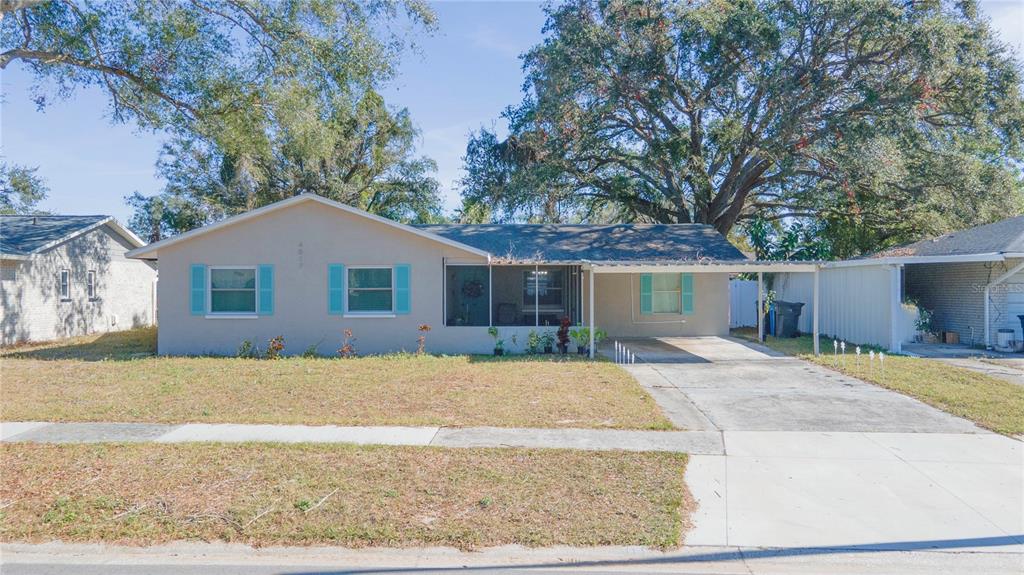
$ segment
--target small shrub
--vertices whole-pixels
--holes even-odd
[[[302,357],[308,359],[315,358],[319,356],[318,349],[320,342],[312,344],[305,349],[302,354]]]
[[[240,358],[249,358],[253,356],[254,351],[253,344],[251,340],[245,339],[239,346],[237,350],[236,356]]]
[[[272,360],[281,358],[281,353],[285,347],[284,343],[284,339],[282,335],[278,335],[270,340],[268,343],[268,347],[266,351],[266,358]]]
[[[425,334],[431,331],[431,327],[427,324],[422,324],[418,327],[418,331],[422,334],[417,338],[418,346],[417,353],[422,355],[425,351],[425,346],[426,336]]]
[[[304,512],[308,511],[312,507],[313,503],[309,500],[304,499],[298,501],[293,504],[295,509]]]
[[[337,353],[343,358],[352,358],[357,356],[356,348],[354,344],[357,339],[353,337],[353,332],[350,328],[343,331],[343,338],[341,347],[338,349]]]

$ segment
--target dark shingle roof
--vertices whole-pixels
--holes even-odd
[[[109,216],[97,215],[79,216],[41,215],[1,215],[0,220],[0,254],[23,256],[33,253],[44,246],[109,218]]]
[[[702,260],[747,260],[745,256],[711,226],[695,224],[618,224],[596,225],[530,224],[455,224],[451,225],[420,225],[415,227],[488,252],[498,259],[516,261],[565,261],[672,262]]]
[[[990,224],[950,233],[931,239],[893,248],[878,253],[871,257],[944,256],[953,255],[969,255],[999,253],[1024,253],[1024,215]]]

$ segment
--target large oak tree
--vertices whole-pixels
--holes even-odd
[[[134,197],[136,230],[153,239],[300,192],[314,192],[381,213],[422,219],[439,209],[431,161],[412,156],[414,129],[406,111],[390,109],[379,95],[379,87],[393,76],[398,54],[409,45],[410,29],[434,29],[435,15],[421,0],[96,0],[1,0],[0,5],[0,69],[21,61],[37,81],[31,90],[40,106],[71,96],[78,87],[97,86],[109,96],[111,119],[166,131],[171,137],[159,167],[170,183],[165,193],[155,198]],[[409,193],[395,193],[396,183]]]
[[[972,1],[906,0],[703,0],[692,1],[572,0],[549,9],[545,41],[524,55],[526,96],[520,105],[505,111],[510,136],[502,142],[486,129],[475,135],[466,151],[465,213],[481,213],[475,206],[488,206],[493,219],[565,220],[572,219],[708,223],[727,234],[743,219],[811,218],[828,224],[842,254],[1022,210],[1020,167],[1024,126],[1020,64],[999,41]]]

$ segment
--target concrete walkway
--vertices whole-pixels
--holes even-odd
[[[202,442],[274,442],[293,443],[308,442],[451,447],[504,447],[559,448],[596,450],[664,451],[722,455],[724,451],[721,433],[713,431],[651,431],[584,429],[533,429],[482,427],[456,428],[426,427],[361,427],[282,425],[213,424],[75,423],[0,422],[0,441],[9,442],[68,443],[135,442],[175,443]]]

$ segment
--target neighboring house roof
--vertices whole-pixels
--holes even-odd
[[[455,247],[485,257],[490,255],[472,246],[459,243],[423,230],[328,199],[312,193],[304,193],[250,211],[227,218],[218,222],[165,239],[128,252],[126,257],[142,259],[158,259],[160,249],[230,226],[282,209],[301,203],[311,201],[403,230],[412,234]]]
[[[46,250],[70,239],[104,225],[109,225],[135,247],[143,246],[143,242],[134,234],[120,225],[111,216],[97,215],[78,216],[72,215],[0,215],[0,254],[5,259],[23,259]]]
[[[875,254],[871,257],[949,256],[988,254],[1024,253],[1024,216],[1019,216],[990,224],[950,233],[933,238],[889,249]]]
[[[592,225],[558,224],[453,224],[449,225],[419,225],[415,227],[487,252],[499,261],[590,262],[675,262],[716,260],[747,261],[746,257],[711,226],[698,224],[614,224]]]

